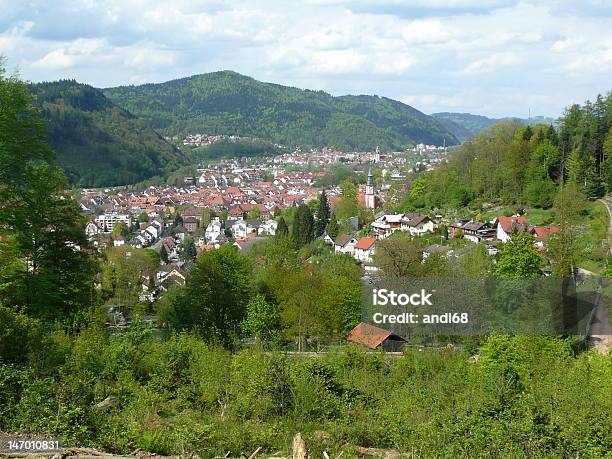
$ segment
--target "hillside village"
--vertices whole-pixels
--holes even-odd
[[[419,144],[411,150],[412,159],[409,163],[405,154],[370,152],[344,152],[331,148],[303,151],[298,147],[291,153],[268,158],[261,158],[244,164],[237,160],[225,160],[201,166],[197,176],[185,176],[180,184],[173,186],[151,186],[140,192],[117,190],[83,190],[79,203],[82,211],[90,219],[86,227],[86,234],[96,247],[102,250],[110,245],[119,246],[127,244],[137,248],[153,247],[172,226],[178,244],[187,236],[198,232],[197,246],[202,250],[223,244],[231,237],[240,248],[254,236],[275,234],[276,225],[274,218],[283,210],[318,199],[321,188],[316,182],[330,174],[324,168],[338,164],[364,174],[372,165],[381,168],[384,181],[374,194],[373,188],[367,193],[365,184],[359,186],[358,201],[372,210],[388,201],[388,193],[392,183],[405,180],[405,172],[431,170],[446,160],[446,150],[434,146]],[[335,186],[326,190],[329,201],[332,206],[342,197],[340,187]],[[118,221],[130,229],[131,239],[124,235],[116,235],[109,239]],[[181,219],[180,224],[168,225],[168,217],[179,212]],[[201,213],[206,208],[216,216],[204,224]],[[215,142],[218,137],[196,135],[184,139],[209,139],[205,142]],[[287,168],[300,169],[300,172],[289,172]]]

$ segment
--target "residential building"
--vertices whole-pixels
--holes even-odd
[[[372,258],[375,252],[375,247],[377,240],[375,237],[361,237],[357,242],[354,247],[354,258],[358,261],[362,263],[372,263]]]
[[[505,243],[510,241],[513,233],[528,231],[527,222],[526,218],[522,216],[514,216],[510,217],[500,216],[494,221],[494,225],[496,225],[496,236],[498,240]]]
[[[98,227],[102,233],[111,233],[113,230],[115,224],[119,222],[123,222],[129,229],[132,224],[132,219],[130,215],[113,212],[100,215],[95,219],[95,223]]]
[[[465,223],[462,227],[462,233],[463,237],[471,242],[478,243],[484,240],[493,240],[496,234],[496,230],[491,223],[487,222],[473,221]]]
[[[401,220],[401,230],[407,231],[414,236],[418,236],[423,235],[427,233],[432,233],[435,229],[436,225],[428,216],[415,213],[411,213],[409,214],[405,214]]]
[[[430,255],[435,254],[440,254],[449,257],[455,252],[448,246],[437,244],[433,244],[428,246],[424,249],[422,254],[423,256],[423,260],[426,260]]]
[[[560,226],[536,226],[531,228],[530,232],[534,235],[535,242],[535,246],[540,249],[544,249],[544,243],[552,236],[556,234],[560,231]]]
[[[344,234],[337,237],[334,246],[334,251],[336,254],[341,253],[345,253],[350,254],[352,257],[354,253],[354,248],[358,240],[351,235]]]
[[[192,233],[198,229],[200,223],[200,219],[196,217],[192,216],[185,216],[187,217],[183,217],[183,226],[187,232]]]

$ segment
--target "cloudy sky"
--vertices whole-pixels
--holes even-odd
[[[558,116],[565,106],[588,99],[612,89],[612,0],[227,0],[0,0],[0,54],[7,57],[9,70],[17,68],[22,78],[38,82],[70,77],[99,87],[161,81],[228,68],[261,80],[305,88],[325,90],[333,94],[376,94],[398,99],[428,113],[439,111],[460,111],[496,116],[527,116],[529,108],[534,115]]]

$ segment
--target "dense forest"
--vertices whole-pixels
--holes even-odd
[[[269,142],[258,140],[251,140],[243,139],[237,141],[223,140],[210,145],[198,147],[191,149],[189,155],[191,159],[195,161],[210,160],[215,160],[225,158],[246,158],[262,156],[273,156],[283,153],[282,149]]]
[[[464,144],[451,157],[448,164],[431,173],[419,175],[413,182],[411,191],[405,203],[406,207],[460,207],[475,202],[496,202],[504,204],[524,204],[544,208],[551,207],[558,186],[563,183],[574,183],[577,189],[591,199],[600,197],[612,191],[612,94],[581,105],[574,105],[567,109],[557,127],[543,124],[528,126],[515,122],[504,122],[495,124]]]
[[[149,84],[104,89],[104,94],[117,104],[149,122],[159,132],[169,135],[194,133],[227,134],[264,138],[284,145],[331,146],[347,150],[372,150],[378,146],[384,149],[404,149],[407,145],[420,142],[441,145],[445,142],[449,145],[456,144],[458,139],[434,119],[405,104],[378,96],[350,96],[334,97],[322,91],[311,91],[260,82],[233,72],[226,71],[200,75],[159,84]]]
[[[48,142],[56,152],[58,162],[64,169],[71,184],[81,187],[120,185],[134,183],[156,176],[160,176],[186,162],[181,152],[163,139],[142,120],[115,105],[98,90],[86,85],[69,80],[56,82],[35,84],[29,88],[36,97],[36,104],[40,109],[41,115],[47,122]]]

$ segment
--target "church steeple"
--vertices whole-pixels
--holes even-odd
[[[369,170],[366,183],[365,192],[365,204],[366,208],[370,209],[374,209],[376,206],[376,200],[374,188],[374,180],[371,169]]]

